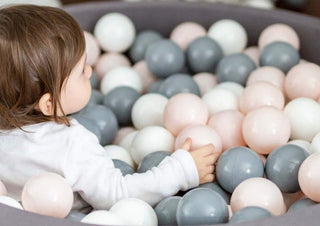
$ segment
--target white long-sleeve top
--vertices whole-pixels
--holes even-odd
[[[155,204],[165,197],[173,195],[180,190],[186,190],[199,185],[199,178],[196,166],[191,156],[187,151],[180,149],[176,150],[170,157],[166,157],[158,167],[144,173],[123,176],[120,170],[116,168],[104,148],[100,145],[96,136],[87,130],[74,119],[72,119],[70,128],[63,124],[58,124],[54,122],[47,122],[23,127],[26,132],[19,129],[8,131],[0,131],[0,179],[6,186],[11,197],[20,200],[23,187],[27,180],[42,173],[49,172],[56,173],[64,177],[73,190],[75,195],[75,199],[73,209],[80,209],[89,204],[96,209],[108,209],[116,202],[121,199],[131,197],[142,199],[151,205]],[[79,199],[78,193],[83,200]]]

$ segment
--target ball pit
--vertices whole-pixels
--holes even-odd
[[[314,38],[320,34],[320,20],[288,12],[280,11],[266,11],[232,6],[232,7],[220,4],[215,4],[199,3],[195,4],[191,3],[140,3],[101,3],[89,3],[65,7],[80,23],[85,30],[93,32],[93,26],[97,20],[107,12],[119,12],[123,13],[132,19],[138,31],[150,28],[157,30],[167,37],[175,26],[190,19],[208,28],[211,23],[228,15],[229,18],[234,19],[244,26],[248,33],[248,40],[249,46],[257,43],[257,39],[261,31],[269,25],[280,22],[288,24],[294,28],[299,34],[301,45],[301,49],[300,53],[303,58],[319,64],[318,52],[320,51],[320,47],[314,45]],[[21,225],[21,221],[26,226],[44,225],[78,226],[85,225],[79,223],[62,219],[53,218],[42,216],[24,211],[14,209],[0,204],[0,222],[4,222],[5,226]],[[319,215],[320,209],[319,205],[306,210],[302,210],[297,213],[284,215],[276,218],[269,218],[259,221],[259,225],[290,225],[299,223],[302,225],[315,225],[315,218]],[[258,222],[249,222],[245,225],[256,225]],[[164,17],[169,22],[160,22]],[[152,15],[151,19],[148,15]]]

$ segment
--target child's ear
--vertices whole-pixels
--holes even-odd
[[[47,116],[52,116],[53,114],[53,107],[51,95],[49,93],[45,93],[40,99],[38,105],[39,108],[42,113]]]

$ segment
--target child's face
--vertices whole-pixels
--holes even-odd
[[[73,69],[69,77],[66,81],[62,89],[60,102],[65,114],[67,115],[78,111],[85,107],[89,100],[91,95],[91,88],[90,79],[92,72],[91,66],[86,65],[86,53],[84,53],[80,60]]]

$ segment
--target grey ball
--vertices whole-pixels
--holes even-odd
[[[159,33],[155,31],[149,30],[145,30],[147,31],[140,32],[137,36],[130,50],[129,55],[133,62],[137,62],[145,59],[145,54],[148,47],[152,44],[162,39],[163,39],[162,35]]]
[[[257,153],[248,148],[244,147],[234,147],[236,148],[231,148],[224,152],[220,157],[217,163],[216,170],[216,177],[218,181],[222,188],[231,193],[232,193],[237,186],[243,181],[250,178],[255,177],[264,177],[264,166],[263,162]]]
[[[170,196],[172,197],[168,197],[159,202],[154,209],[158,219],[158,225],[177,225],[176,215],[177,209],[178,204],[181,199],[181,197],[177,196]]]
[[[175,73],[179,72],[184,68],[185,64],[185,56],[183,50],[176,44],[170,40],[166,39],[154,43],[148,47],[145,58],[149,69],[154,75],[160,78],[165,78]]]
[[[91,95],[90,99],[89,100],[88,105],[99,105],[103,103],[103,97],[104,97],[102,93],[100,91],[96,90],[93,89]]]
[[[260,55],[259,59],[261,67],[264,66],[272,66],[278,68],[284,72],[285,73],[286,73],[294,66],[300,63],[300,56],[297,50],[291,45],[285,42],[273,42],[264,47]]]
[[[263,208],[256,206],[248,206],[234,213],[234,214],[229,221],[229,223],[236,223],[247,222],[262,219],[268,217],[272,217],[273,215],[267,210]]]
[[[150,86],[148,90],[148,93],[156,93],[160,94],[160,90],[159,92],[161,84],[165,81],[163,80],[158,80],[154,82],[150,85]]]
[[[83,213],[78,210],[71,210],[70,213],[64,218],[77,222],[81,222],[81,220],[87,215]]]
[[[308,198],[304,198],[302,199],[301,199],[292,204],[288,210],[288,212],[292,212],[304,209],[304,208],[312,206],[319,204]]]
[[[137,171],[139,173],[143,173],[147,171],[152,169],[154,167],[158,166],[162,160],[168,156],[170,156],[171,153],[166,151],[155,151],[157,152],[153,152],[145,156],[141,162],[139,164]]]
[[[165,79],[163,83],[160,85],[159,92],[163,95],[169,98],[179,93],[192,93],[198,96],[200,96],[200,90],[198,85],[195,81],[190,75],[186,74],[174,74]]]
[[[209,72],[214,73],[217,65],[220,60],[221,60],[223,56],[223,52],[220,46],[216,41],[211,38],[207,37],[200,37],[193,41],[192,41],[188,47],[186,52],[187,62],[190,68],[194,73],[205,72]]]
[[[307,158],[309,154],[302,148],[296,145],[291,144],[287,144],[277,148],[270,153],[266,161],[265,170],[267,178],[276,184],[282,192],[288,193],[292,193],[296,192],[300,190],[298,179],[298,175],[299,169],[303,161]]]
[[[228,204],[230,204],[230,198],[226,192],[217,184],[213,182],[209,182],[209,183],[202,184],[197,187],[200,188],[207,188],[217,192],[226,202]]]
[[[223,223],[227,222],[229,215],[228,208],[226,203],[222,197],[216,192],[210,189],[206,188],[198,188],[192,190],[185,194],[179,202],[177,210],[177,219],[178,225],[207,225]]]
[[[135,172],[132,166],[125,162],[121,160],[116,159],[112,159],[113,162],[115,167],[116,168],[120,169],[120,172],[121,170],[123,176],[127,175],[128,174],[134,174]]]
[[[227,82],[225,81],[235,82],[245,86],[246,83],[248,78],[252,71],[256,69],[256,65],[253,60],[249,58],[246,54],[241,53],[237,53],[225,57],[219,62],[217,68],[216,72],[217,76],[219,82]]]
[[[132,124],[131,118],[131,114],[132,108],[137,99],[141,96],[139,92],[138,92],[134,89],[130,87],[125,86],[121,86],[111,90],[108,94],[104,96],[103,102],[103,106],[104,105],[110,108],[116,116],[119,124],[121,126],[128,126]]]
[[[101,143],[101,132],[97,124],[91,119],[81,115],[79,113],[71,116],[73,118],[74,118],[83,126],[88,130],[97,136],[99,143]]]
[[[98,87],[99,83],[98,78],[95,72],[93,71],[92,70],[92,74],[90,78],[90,81],[92,89],[98,89]]]
[[[101,145],[106,146],[104,145],[111,144],[115,137],[118,130],[118,124],[117,119],[114,113],[108,107],[101,105],[89,105],[81,111],[80,114],[88,118],[93,120],[98,127],[101,133]]]

